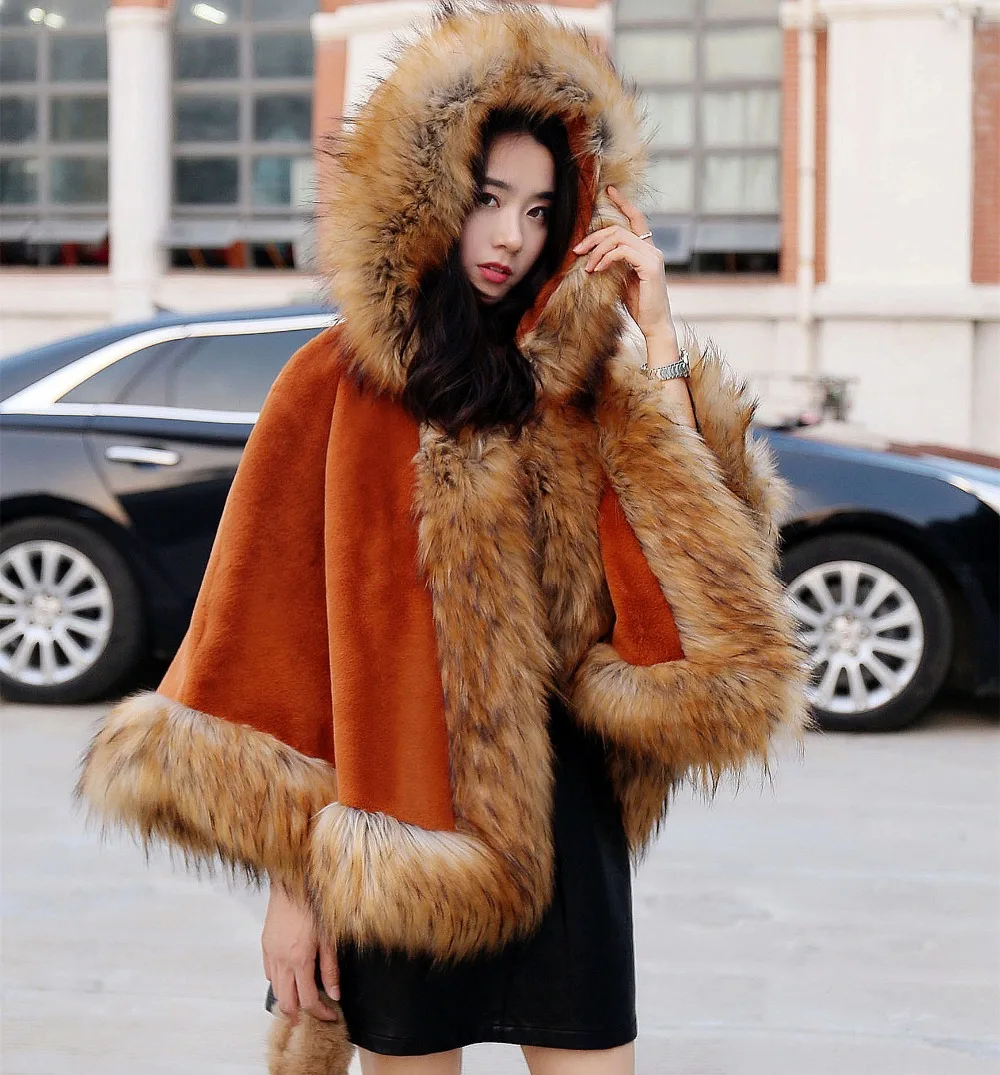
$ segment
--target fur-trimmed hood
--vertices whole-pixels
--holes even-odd
[[[426,269],[441,264],[459,235],[475,197],[473,167],[485,118],[493,108],[522,108],[543,117],[558,116],[565,124],[580,172],[578,235],[624,219],[605,192],[610,183],[633,197],[646,164],[641,104],[583,32],[558,24],[523,5],[493,5],[486,11],[442,8],[433,31],[404,50],[393,75],[378,86],[355,120],[349,121],[336,143],[335,161],[324,198],[324,265],[330,274],[333,297],[345,316],[351,363],[379,390],[398,395],[404,386],[406,361],[399,343]],[[564,399],[591,385],[601,363],[613,350],[623,323],[619,300],[623,267],[592,277],[583,271],[584,260],[570,255],[522,328],[521,349],[539,373],[542,397]]]
[[[413,419],[398,399],[406,369],[398,344],[422,271],[445,256],[468,209],[479,126],[491,107],[520,105],[564,116],[583,176],[579,235],[619,216],[601,192],[611,182],[632,195],[641,181],[642,146],[636,102],[585,38],[519,6],[441,16],[430,34],[408,48],[345,136],[329,205],[329,267],[344,320],[293,355],[271,389],[237,471],[185,640],[157,690],[132,694],[102,720],[82,762],[77,794],[102,821],[178,847],[187,856],[280,881],[310,901],[325,936],[456,960],[498,948],[534,930],[551,901],[554,868],[549,697],[558,691],[577,720],[601,737],[634,862],[638,863],[663,821],[672,791],[685,779],[713,786],[723,773],[766,764],[775,732],[804,726],[804,664],[774,571],[781,486],[766,448],[748,439],[753,403],[713,350],[694,345],[690,386],[699,432],[673,422],[659,384],[639,373],[635,348],[623,344],[622,269],[591,276],[570,256],[522,324],[518,340],[542,380],[537,409],[520,434],[465,430],[455,437]],[[342,1044],[335,1030],[304,1020],[316,1040],[277,1036],[272,1072],[306,1071],[288,1057]]]

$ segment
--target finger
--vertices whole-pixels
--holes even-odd
[[[649,229],[644,215],[613,186],[607,188],[609,196],[626,217],[633,232],[637,235],[645,234]]]
[[[648,244],[639,239],[636,235],[622,228],[616,228],[608,238],[592,250],[585,267],[590,272],[604,254],[619,245],[628,245],[645,255],[648,250]]]
[[[586,251],[611,236],[617,231],[627,233],[627,230],[620,225],[612,225],[593,231],[576,245],[573,249],[575,253],[580,254],[586,253]]]
[[[590,253],[584,267],[586,272],[591,272],[596,264],[600,261],[603,256],[615,248],[623,241],[617,237],[613,237],[606,240],[594,248]]]
[[[651,273],[657,272],[658,260],[650,245],[632,235],[631,238],[614,243],[610,248],[605,250],[599,256],[596,250],[590,257],[587,268],[591,272],[596,271],[612,252],[619,250],[627,250],[631,253],[627,260],[638,270],[645,270]],[[621,258],[616,258],[612,260],[621,260]]]
[[[300,1006],[295,977],[290,968],[277,971],[276,980],[272,980],[272,988],[277,999],[279,1011],[289,1019],[293,1025],[298,1023]]]
[[[593,272],[600,272],[614,263],[620,261],[625,261],[637,270],[645,267],[645,263],[640,253],[627,246],[622,244],[606,254],[594,268]]]
[[[335,949],[321,943],[319,955],[320,961],[320,973],[325,991],[334,1000],[340,1000],[339,967],[337,961]]]
[[[324,1003],[320,998],[315,981],[315,960],[309,965],[295,967],[295,974],[300,1007],[318,1019],[327,1021],[336,1020],[338,1016],[336,1011]]]

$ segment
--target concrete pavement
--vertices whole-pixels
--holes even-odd
[[[1000,731],[988,706],[960,713],[939,711],[918,728],[890,737],[809,736],[804,758],[785,757],[771,786],[722,791],[711,807],[689,797],[676,802],[664,834],[640,870],[634,889],[639,1003],[638,1073],[656,1075],[993,1075],[1000,1069]],[[3,975],[2,1071],[15,1075],[261,1075],[267,1026],[259,942],[265,896],[185,874],[162,852],[147,865],[139,849],[120,839],[102,846],[70,804],[75,764],[101,707],[49,708],[6,706],[3,715],[2,767]],[[517,1047],[481,1044],[465,1050],[466,1073],[503,1075],[526,1070]]]

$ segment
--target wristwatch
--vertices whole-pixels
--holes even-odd
[[[690,372],[689,358],[687,349],[680,349],[678,360],[668,365],[657,367],[650,369],[647,362],[643,362],[641,369],[648,377],[663,380],[667,380],[679,377],[687,377]]]

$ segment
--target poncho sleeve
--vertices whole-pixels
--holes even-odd
[[[621,798],[648,793],[659,779],[663,795],[640,808],[632,801],[629,814],[649,819],[632,837],[634,849],[646,841],[664,809],[664,797],[685,777],[713,788],[724,771],[738,772],[751,763],[766,763],[773,734],[784,727],[798,734],[806,723],[804,661],[775,571],[779,515],[787,493],[765,444],[749,437],[755,403],[713,349],[696,353],[689,383],[699,431],[673,421],[661,385],[619,358],[609,369],[599,405],[602,461],[608,476],[598,516],[601,552],[615,616],[612,634],[589,648],[573,675],[569,692],[581,720],[599,732],[610,746]]]
[[[336,326],[320,334],[294,354],[272,385],[242,456],[225,505],[187,633],[158,688],[128,695],[102,719],[81,761],[75,794],[106,827],[131,829],[145,845],[163,840],[194,863],[221,864],[259,882],[266,874],[302,895],[308,836],[315,813],[338,798],[323,579],[324,471],[331,416],[340,380]]]

